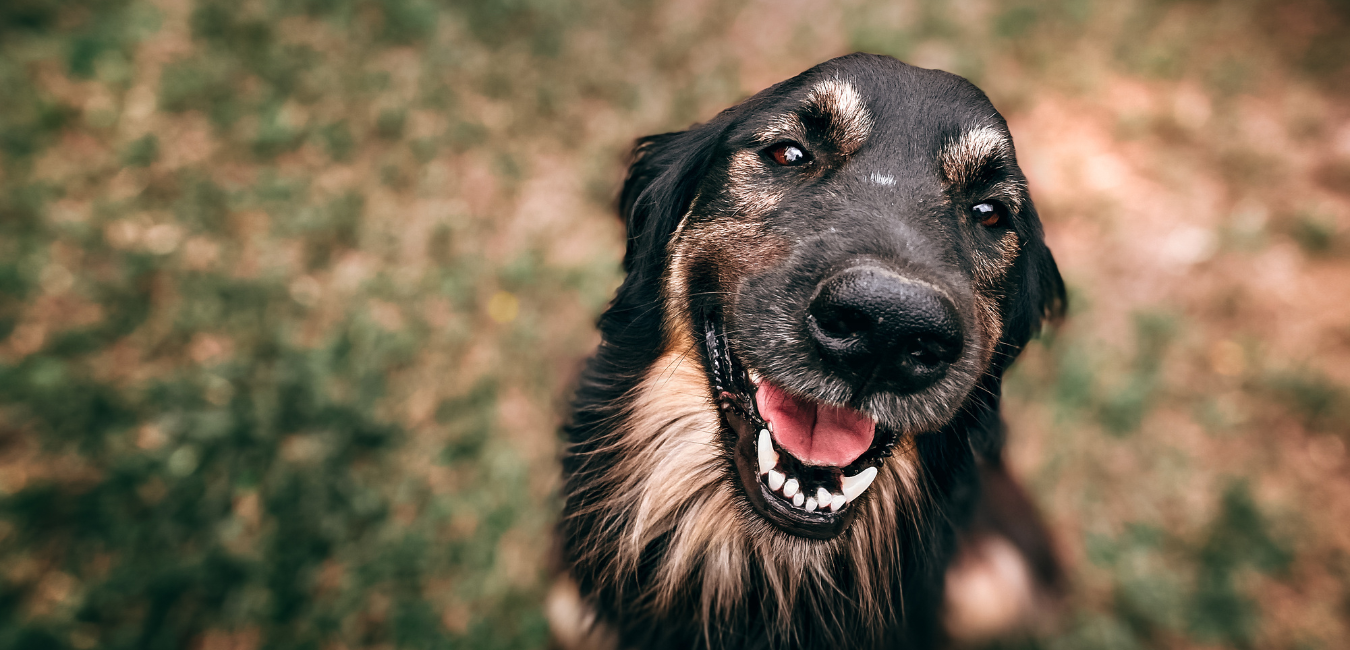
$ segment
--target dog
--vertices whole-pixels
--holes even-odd
[[[1008,126],[983,93],[961,77],[876,55],[854,54],[824,62],[685,131],[640,138],[618,202],[627,233],[623,283],[599,323],[602,342],[581,373],[565,435],[561,516],[557,536],[562,570],[546,606],[556,648],[928,648],[949,643],[984,615],[970,607],[1022,613],[1017,603],[1053,589],[1060,578],[1047,531],[1001,461],[1005,433],[999,411],[1002,374],[1046,321],[1063,314],[1066,292],[1017,162]]]

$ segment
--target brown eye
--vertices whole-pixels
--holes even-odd
[[[789,142],[774,145],[768,148],[766,152],[778,165],[785,166],[800,166],[810,161],[809,157],[806,153],[799,145]]]
[[[985,202],[972,206],[971,211],[972,215],[983,225],[987,227],[995,226],[1000,224],[1006,214],[1006,209],[1001,203],[993,202]]]

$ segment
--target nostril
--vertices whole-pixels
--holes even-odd
[[[865,334],[872,329],[875,323],[873,317],[862,310],[845,306],[829,305],[817,309],[812,315],[822,333],[832,338],[839,339],[847,339]]]
[[[953,363],[959,356],[960,346],[928,337],[920,336],[909,341],[904,350],[915,363],[924,366],[935,366],[946,363]]]
[[[960,316],[949,300],[931,285],[902,277],[888,270],[874,267],[854,267],[822,281],[809,306],[805,325],[829,371],[859,381],[877,382],[894,390],[910,392],[919,390],[941,379],[949,365],[958,362],[963,348]]]
[[[930,346],[920,344],[909,351],[910,356],[918,363],[924,365],[935,365],[940,362],[940,358]]]

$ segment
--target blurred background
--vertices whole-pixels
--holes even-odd
[[[531,0],[6,0],[0,3],[0,649],[542,648],[560,425],[570,384],[595,338],[592,324],[619,281],[622,230],[611,209],[635,137],[682,128],[831,56],[862,49],[961,74],[982,86],[1007,118],[1073,301],[1069,320],[1026,352],[1007,386],[1012,462],[1043,506],[1072,575],[1073,594],[1059,622],[1002,647],[1065,649],[1206,648],[1335,649],[1350,645],[1350,21],[1346,0],[757,1]]]

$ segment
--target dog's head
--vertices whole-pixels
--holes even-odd
[[[754,513],[791,535],[829,540],[847,528],[875,483],[912,480],[915,467],[886,471],[887,457],[905,454],[915,436],[940,431],[964,409],[998,391],[998,377],[1047,317],[1061,310],[1065,293],[1019,167],[1006,123],[981,91],[960,77],[872,55],[851,55],[830,61],[752,97],[701,126],[640,140],[620,201],[629,232],[625,288],[658,286],[667,352],[700,361],[707,384],[704,403],[720,412],[719,445]],[[883,494],[902,494],[907,486],[887,486]]]

